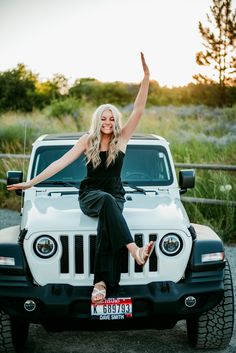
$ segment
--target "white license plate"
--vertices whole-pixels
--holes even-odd
[[[106,298],[102,303],[98,304],[91,303],[91,316],[93,319],[102,320],[121,320],[129,318],[133,317],[132,316],[132,299],[130,298]]]

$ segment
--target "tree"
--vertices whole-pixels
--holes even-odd
[[[68,91],[68,81],[66,77],[60,74],[55,74],[52,80],[47,80],[43,82],[39,81],[36,84],[36,88],[35,107],[36,107],[40,109],[54,101],[61,98],[63,99],[67,97]]]
[[[35,87],[37,80],[37,75],[35,75],[29,70],[27,70],[24,64],[18,64],[16,68],[5,72],[0,72],[0,110],[13,110],[32,111],[35,103]]]
[[[199,30],[203,40],[203,44],[205,48],[205,52],[201,51],[196,54],[196,61],[198,65],[205,66],[211,66],[217,74],[217,81],[201,74],[196,75],[193,77],[197,82],[205,84],[217,83],[219,88],[219,105],[226,105],[226,86],[231,85],[231,86],[236,84],[236,27],[236,10],[233,12],[231,8],[231,0],[212,0],[214,4],[210,7],[211,17],[207,14],[207,19],[210,24],[210,27],[204,27],[200,21],[199,24]]]
[[[90,102],[95,105],[99,105],[107,102],[124,106],[132,102],[135,97],[136,90],[138,90],[138,85],[135,86],[131,84],[129,85],[125,83],[117,81],[118,82],[101,82],[93,78],[81,78],[80,80],[76,80],[75,84],[69,89],[69,94],[79,99],[86,99]]]
[[[63,95],[64,95],[68,94],[69,90],[68,85],[68,80],[64,75],[60,74],[54,74],[51,82],[58,94]]]

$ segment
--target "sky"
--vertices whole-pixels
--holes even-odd
[[[84,77],[92,77],[104,82],[110,81],[139,82],[142,78],[142,70],[140,58],[140,51],[144,52],[151,73],[150,78],[157,81],[161,86],[182,86],[192,81],[192,76],[202,71],[195,61],[195,54],[203,49],[202,40],[198,30],[198,22],[208,25],[206,14],[210,12],[211,0],[0,0],[0,72],[16,67],[17,63],[24,63],[28,69],[39,75],[40,80],[52,79],[53,74],[62,74],[68,78],[71,83],[76,79]],[[232,0],[232,4],[235,9],[236,0]]]

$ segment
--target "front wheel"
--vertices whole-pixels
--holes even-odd
[[[13,353],[17,352],[23,348],[28,337],[29,325],[28,323],[21,322],[13,318],[12,318],[7,314],[4,311],[0,310],[0,352],[9,353]]]
[[[234,297],[232,280],[230,268],[228,263],[226,260],[226,265],[224,271],[224,296],[218,305],[213,308],[205,313],[204,313],[197,318],[191,319],[187,319],[187,330],[188,338],[191,344],[196,348],[200,349],[215,348],[222,348],[226,347],[229,343],[231,339],[233,331],[234,321]]]

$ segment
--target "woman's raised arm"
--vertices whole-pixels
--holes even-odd
[[[141,51],[141,59],[144,75],[144,77],[141,83],[139,91],[135,100],[133,110],[127,122],[122,129],[122,138],[128,141],[132,135],[135,130],[142,115],[144,111],[147,99],[149,86],[149,75],[150,75],[148,66],[147,65],[144,56],[144,55]]]
[[[87,146],[88,135],[83,135],[71,149],[67,152],[60,158],[52,163],[39,174],[34,178],[26,182],[16,184],[8,185],[7,187],[8,191],[12,191],[15,190],[20,189],[24,190],[30,188],[36,184],[37,184],[49,178],[57,173],[66,167],[74,161],[86,150]]]

